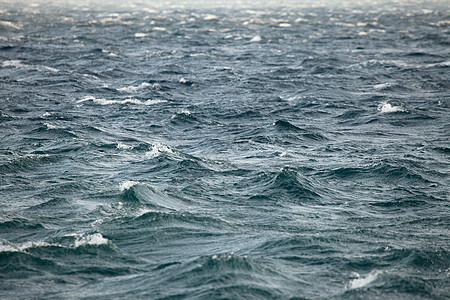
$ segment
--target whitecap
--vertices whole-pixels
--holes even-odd
[[[216,20],[219,18],[215,15],[211,14],[206,14],[208,15],[204,16],[204,20]]]
[[[147,88],[158,88],[160,85],[156,83],[155,84],[151,84],[146,82],[144,82],[137,86],[129,86],[121,88],[118,88],[117,91],[122,92],[130,93],[134,93]]]
[[[387,102],[383,102],[378,105],[378,110],[383,113],[390,113],[399,112],[403,112],[405,111],[403,107],[399,106],[395,106]]]
[[[134,36],[137,38],[142,38],[147,37],[147,34],[146,33],[142,33],[138,32],[137,34],[136,32]]]
[[[355,289],[360,288],[366,286],[376,280],[381,273],[382,275],[382,272],[378,270],[374,270],[364,277],[360,277],[360,274],[356,273],[356,272],[352,274],[357,277],[356,279],[352,279],[348,284],[347,288],[350,289]]]
[[[101,98],[96,98],[92,96],[88,96],[76,102],[79,103],[83,103],[81,102],[91,101],[96,104],[103,105],[124,104],[148,105],[152,105],[154,104],[167,102],[168,101],[156,99],[142,100],[141,100],[133,98],[129,98],[124,100],[113,100]]]
[[[125,150],[134,148],[132,147],[134,146],[127,145],[121,142],[117,142],[116,148],[120,150]]]
[[[281,23],[277,26],[284,28],[290,27],[293,26],[289,23]]]
[[[16,244],[8,241],[6,240],[0,239],[0,253],[3,252],[23,252],[27,250],[27,249],[41,247],[49,247],[51,246],[62,247],[62,245],[49,243],[42,241],[28,241],[20,244]]]
[[[380,90],[385,89],[391,87],[395,85],[395,83],[389,82],[385,82],[387,83],[378,84],[372,87],[375,89]]]
[[[145,155],[146,158],[154,158],[158,156],[163,153],[173,153],[173,151],[169,146],[159,143],[155,143],[150,151],[146,152]]]
[[[7,60],[9,61],[5,61],[2,63],[2,67],[11,67],[20,68],[25,66],[21,60]]]
[[[55,73],[59,72],[59,70],[58,69],[46,66],[37,66],[37,70],[41,72],[48,71]]]
[[[119,188],[121,192],[123,192],[130,189],[132,187],[140,183],[136,181],[126,180],[128,181],[124,181],[119,184]]]
[[[430,64],[428,64],[424,67],[428,68],[433,67],[449,67],[450,65],[450,61],[444,61],[442,62]]]
[[[250,41],[251,42],[260,42],[262,40],[261,36],[257,35],[253,37]]]
[[[10,242],[2,239],[0,239],[0,253],[3,252],[20,252],[21,250],[18,246],[13,243]]]
[[[15,24],[9,21],[0,20],[0,25],[13,28],[16,29],[22,29],[22,26],[17,24]]]
[[[90,234],[78,237],[75,241],[74,243],[74,247],[76,248],[81,246],[92,245],[96,246],[101,245],[108,244],[109,240],[105,238],[99,233],[94,233],[96,234]]]
[[[345,27],[355,27],[355,25],[351,23],[340,22],[336,22],[335,25]]]

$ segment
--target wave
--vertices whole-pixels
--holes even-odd
[[[6,240],[0,239],[0,252],[29,252],[33,250],[35,252],[39,250],[39,249],[53,247],[71,249],[75,249],[80,247],[93,246],[109,245],[112,243],[100,233],[87,233],[83,234],[68,234],[61,238],[55,242],[48,242],[40,240],[38,241],[29,241],[21,243],[13,243]]]
[[[170,120],[171,123],[175,125],[179,125],[192,124],[199,123],[200,121],[197,117],[188,110],[184,110],[180,112],[173,115],[172,116]]]
[[[146,152],[145,155],[145,157],[150,159],[158,157],[161,155],[173,155],[175,152],[174,148],[171,147],[161,143],[154,143],[152,146],[151,150]]]
[[[48,210],[53,210],[59,207],[66,206],[71,206],[72,202],[67,199],[63,198],[55,198],[44,202],[30,207],[27,209],[31,211]],[[76,186],[75,185],[74,190],[80,190],[80,186]]]
[[[387,102],[383,102],[378,105],[378,111],[380,111],[382,113],[391,113],[402,112],[406,112],[405,108],[400,105],[394,105],[386,101]]]
[[[377,279],[383,272],[378,270],[374,270],[365,276],[361,277],[361,275],[355,272],[353,275],[357,277],[357,278],[351,280],[348,284],[347,288],[350,289],[354,289],[361,288],[367,286],[373,282],[377,280]]]
[[[102,236],[102,234],[98,233],[93,233],[95,234],[77,235],[77,236],[74,242],[73,248],[77,248],[83,246],[93,246],[106,245],[111,242],[110,241]]]
[[[285,191],[289,194],[303,199],[314,199],[320,196],[314,191],[314,188],[310,181],[305,177],[299,174],[295,169],[289,168],[283,168],[271,181],[269,186],[272,191],[273,192],[277,193],[277,191]]]
[[[145,105],[147,106],[162,103],[166,103],[167,101],[165,100],[157,99],[141,100],[133,98],[129,98],[122,100],[113,100],[101,98],[97,98],[93,96],[88,96],[76,102],[78,103],[82,103],[88,101],[92,101],[92,103],[105,106],[106,105],[113,105],[118,104],[122,105],[126,104]]]
[[[385,83],[377,84],[373,86],[374,89],[379,91],[394,92],[406,92],[410,91],[410,89],[396,82],[387,82]]]
[[[59,284],[91,282],[100,278],[127,275],[140,272],[139,266],[140,262],[131,257],[123,255],[110,240],[99,233],[86,233],[82,234],[68,234],[49,242],[41,241],[32,241],[21,243],[13,243],[0,239],[0,278],[2,282],[0,285],[3,289],[7,285],[15,284],[15,279],[24,280],[31,286],[25,294],[30,293],[30,289],[35,293],[41,293],[41,288],[48,287],[49,280]],[[20,297],[21,292],[16,290],[14,294],[14,298]]]
[[[314,183],[309,179],[299,173],[296,169],[289,167],[285,167],[276,173],[266,173],[258,174],[249,181],[242,182],[242,188],[244,188],[249,196],[249,199],[256,200],[261,200],[268,201],[272,199],[284,202],[299,202],[301,203],[306,201],[317,200],[321,198]]]
[[[287,121],[281,120],[277,120],[274,124],[275,127],[281,130],[291,131],[296,132],[302,132],[304,131],[300,128],[294,125]]]
[[[389,182],[398,184],[402,182],[407,183],[415,182],[418,183],[429,183],[429,181],[419,173],[415,172],[412,166],[408,166],[409,162],[395,162],[383,161],[378,163],[355,167],[342,167],[329,171],[326,176],[337,178],[337,179],[352,180],[358,179],[363,180],[372,180]]]
[[[60,72],[60,70],[52,67],[41,65],[30,65],[21,60],[8,60],[2,62],[2,67],[5,68],[24,69],[37,71],[41,73],[49,72],[52,73],[56,73]]]
[[[35,222],[22,218],[12,218],[12,219],[5,221],[0,222],[0,229],[6,230],[10,232],[16,230],[36,230],[45,229],[45,227],[41,224],[37,222]]]
[[[173,275],[169,276],[163,273],[168,285],[181,285],[191,290],[191,294],[195,295],[200,298],[238,298],[247,297],[259,299],[260,298],[280,298],[283,294],[282,290],[273,289],[281,283],[288,280],[284,278],[280,279],[280,273],[275,269],[251,258],[247,256],[236,254],[232,252],[209,255],[200,257],[188,263],[174,265],[170,270]],[[175,297],[180,296],[179,291],[175,293],[165,290],[160,293],[166,297]]]
[[[188,206],[184,201],[171,197],[163,192],[158,190],[150,185],[142,183],[135,181],[123,181],[119,187],[122,193],[121,197],[123,201],[127,203],[134,204],[132,203],[143,205],[149,207],[161,209],[167,209],[177,211],[177,210],[186,209]]]
[[[0,164],[0,172],[5,173],[14,173],[20,171],[28,171],[32,170],[55,163],[61,160],[61,158],[59,155],[41,154],[23,154],[21,155],[13,154],[11,158],[10,157],[6,163]]]
[[[359,273],[353,273],[352,276],[357,278],[350,280],[346,287],[345,292],[338,298],[351,299],[360,299],[362,298],[377,299],[382,295],[382,297],[394,295],[395,298],[404,298],[417,297],[421,299],[436,299],[438,294],[442,295],[445,294],[441,285],[445,285],[444,280],[428,279],[421,278],[417,276],[413,276],[407,275],[402,272],[394,271],[385,271],[375,270],[362,277]]]
[[[78,136],[74,131],[69,128],[47,122],[43,122],[45,123],[40,124],[40,126],[34,129],[33,129],[31,133],[38,133],[42,136],[43,135],[48,135],[61,137],[66,138],[77,138]]]
[[[289,122],[284,120],[278,120],[273,124],[275,128],[281,132],[290,134],[289,133],[294,135],[294,137],[299,137],[306,138],[312,140],[320,141],[327,140],[327,138],[316,130],[309,129],[303,129],[297,126],[296,126]]]
[[[159,83],[155,83],[153,84],[146,82],[144,82],[137,86],[127,86],[122,88],[118,88],[117,91],[127,93],[135,93],[143,90],[150,89],[161,89],[161,85]]]

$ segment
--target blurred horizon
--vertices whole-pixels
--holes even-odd
[[[224,1],[226,0],[196,0],[192,1],[180,0],[171,0],[167,1],[155,0],[89,0],[21,0],[17,1],[5,0],[0,0],[0,7],[6,5],[21,6],[28,5],[32,8],[45,7],[52,7],[71,6],[74,8],[90,8],[94,7],[102,9],[112,8],[129,9],[196,9],[200,8],[213,9],[227,8],[228,9],[249,9],[253,8],[257,9],[274,7],[297,8],[318,8],[322,7],[345,8],[368,8],[385,9],[403,7],[414,7],[418,9],[426,8],[428,6],[438,6],[442,5],[444,9],[448,6],[448,2],[444,0],[434,0],[430,1],[420,0],[379,0],[375,1],[367,0],[345,0],[341,1],[331,0],[306,0],[302,1],[294,0],[280,0],[276,1],[272,0],[265,1],[261,0],[246,1],[238,0]]]

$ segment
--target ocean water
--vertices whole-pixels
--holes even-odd
[[[447,1],[355,3],[317,2],[241,3],[121,2],[0,1],[0,299],[450,299],[450,26],[450,10]]]

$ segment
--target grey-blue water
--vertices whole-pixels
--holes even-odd
[[[357,6],[194,7],[132,6],[88,4],[76,7],[3,1],[0,7],[0,299],[450,299],[450,179],[450,10],[446,2]]]

